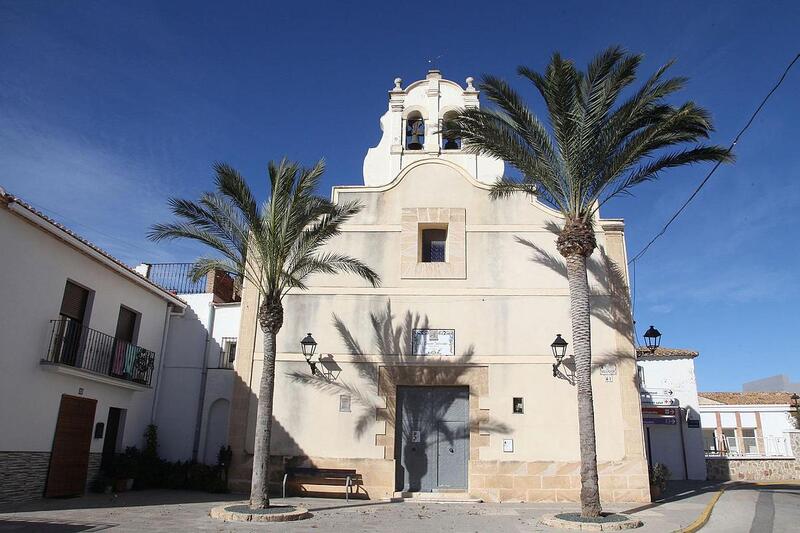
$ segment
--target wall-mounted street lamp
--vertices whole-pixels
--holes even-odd
[[[568,345],[567,341],[563,339],[561,334],[557,334],[555,340],[551,344],[551,348],[556,361],[553,365],[553,377],[558,377],[558,369],[562,362],[566,354],[566,350]]]
[[[660,345],[661,337],[661,333],[651,325],[650,325],[649,329],[645,332],[644,337],[645,343],[648,349],[653,353]]]
[[[309,332],[306,337],[301,340],[302,352],[311,370],[312,375],[316,375],[317,371],[316,366],[316,362],[311,360],[317,347],[317,343],[312,336],[313,335]]]

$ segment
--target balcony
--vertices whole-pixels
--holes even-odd
[[[119,385],[136,390],[141,390],[150,386],[155,362],[155,353],[151,351],[85,326],[71,319],[63,318],[50,321],[50,339],[46,357],[40,362],[45,368],[59,372]]]
[[[706,448],[705,453],[706,457],[751,458],[784,457],[792,457],[791,449],[787,438],[780,436],[753,437],[749,436],[744,437],[726,436],[719,440],[723,447],[719,450],[716,442],[706,442]]]
[[[232,273],[216,270],[198,281],[194,281],[190,278],[189,274],[193,265],[192,263],[157,263],[155,264],[143,264],[136,268],[139,272],[153,282],[169,291],[180,295],[201,294],[208,293],[213,294],[214,302],[219,303],[235,302],[240,300],[239,288]]]

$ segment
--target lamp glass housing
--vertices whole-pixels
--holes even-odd
[[[552,351],[555,358],[559,362],[565,357],[568,344],[567,341],[562,338],[561,334],[557,334],[557,335],[551,346]]]
[[[314,354],[315,350],[317,346],[317,342],[313,338],[311,333],[308,333],[306,337],[302,339],[301,344],[303,354],[306,360],[310,361]]]
[[[651,325],[644,335],[645,345],[646,343],[647,348],[653,351],[660,346],[661,334],[658,330]]]

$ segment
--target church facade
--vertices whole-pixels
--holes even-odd
[[[559,332],[570,342],[569,294],[564,264],[556,250],[554,229],[564,221],[558,212],[523,195],[491,201],[490,184],[503,173],[503,162],[463,151],[459,139],[444,139],[438,132],[441,121],[458,108],[480,105],[471,77],[463,87],[430,70],[426,77],[403,88],[399,78],[390,92],[388,110],[381,119],[382,139],[364,158],[364,185],[334,187],[334,202],[358,201],[365,207],[329,246],[361,259],[381,275],[382,285],[375,289],[353,275],[321,276],[308,280],[308,290],[290,293],[285,300],[285,324],[279,334],[272,447],[276,483],[287,466],[352,469],[362,476],[358,493],[371,499],[390,498],[398,493],[453,492],[488,501],[578,501],[580,488],[577,407],[571,352],[556,370],[550,345]],[[650,499],[627,285],[626,255],[622,220],[595,219],[598,248],[590,259],[594,393],[601,497],[606,502],[642,502]],[[257,323],[258,293],[245,283],[229,434],[235,460],[230,473],[233,489],[248,490],[251,471],[258,383],[263,361],[262,340]],[[299,343],[310,331],[317,344],[313,374]],[[303,486],[309,492],[341,489]]]

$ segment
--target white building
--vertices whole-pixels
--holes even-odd
[[[709,478],[719,480],[783,480],[800,478],[800,433],[791,414],[792,406],[791,393],[785,392],[700,392],[700,406]]]
[[[649,464],[662,463],[671,471],[671,479],[706,480],[706,470],[703,449],[703,440],[700,425],[699,403],[693,360],[699,355],[696,351],[658,347],[655,351],[640,347],[637,351],[638,373],[645,431],[645,438]]]
[[[179,298],[143,277],[103,251],[0,188],[0,246],[6,259],[0,272],[0,336],[3,340],[0,372],[0,503],[40,497],[80,494],[103,460],[130,445],[140,445],[145,428],[153,419],[153,396],[164,351],[164,341],[171,313],[182,311],[187,305]]]
[[[165,349],[165,357],[155,410],[159,439],[159,455],[168,460],[194,460],[208,464],[215,464],[220,446],[227,445],[228,417],[233,386],[233,369],[240,323],[240,305],[230,277],[222,272],[196,283],[191,282],[187,276],[191,263],[139,264],[138,271],[161,286],[176,292],[188,305],[184,314],[172,318]]]
[[[453,109],[480,105],[471,78],[463,85],[445,79],[435,70],[404,87],[399,79],[390,90],[379,143],[366,153],[362,185],[334,187],[333,202],[357,201],[365,206],[329,244],[330,249],[358,257],[381,275],[381,287],[372,287],[356,276],[313,276],[307,281],[308,291],[292,291],[285,297],[285,323],[278,336],[272,450],[275,465],[354,469],[360,475],[359,496],[375,499],[447,491],[487,501],[578,501],[580,472],[577,405],[571,353],[554,375],[551,344],[557,333],[569,332],[569,287],[551,227],[564,223],[562,215],[537,200],[521,196],[492,200],[488,189],[503,172],[503,162],[463,150],[459,139],[440,135],[440,124]],[[589,262],[592,307],[592,346],[595,363],[607,373],[593,372],[600,496],[608,502],[650,501],[627,284],[623,222],[597,217],[593,221],[599,248]],[[246,490],[250,484],[259,379],[263,364],[263,341],[256,315],[259,292],[245,280],[229,437],[232,452],[231,487]],[[311,374],[299,344],[312,331],[323,358],[314,361],[323,372]],[[322,488],[309,483],[302,489],[315,492]]]

